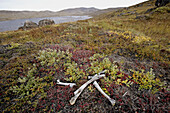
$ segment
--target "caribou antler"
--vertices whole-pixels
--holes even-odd
[[[70,86],[71,88],[75,85],[77,84],[73,83],[66,83],[60,82],[59,78],[57,81],[58,86],[59,85],[61,85]]]
[[[71,105],[75,105],[74,104],[79,96],[83,91],[86,87],[87,86],[94,81],[95,81],[103,77],[105,77],[105,74],[101,74],[105,72],[105,70],[100,73],[93,76],[90,80],[85,83],[78,89],[74,92],[74,94],[75,96],[71,98],[70,103]]]

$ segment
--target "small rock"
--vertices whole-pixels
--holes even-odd
[[[170,0],[156,0],[155,5],[155,6],[159,7],[164,6],[169,3],[170,3]]]
[[[151,18],[149,16],[143,15],[139,15],[141,16],[136,16],[135,20],[136,19],[145,20],[149,20]]]
[[[17,28],[20,30],[28,30],[33,28],[37,28],[39,26],[37,24],[31,21],[26,21],[24,24],[24,26]]]
[[[24,30],[24,29],[23,25],[22,27],[19,27],[18,30]]]
[[[31,41],[29,41],[25,43],[26,47],[31,48],[35,46],[35,43]]]
[[[122,16],[126,14],[127,13],[121,13],[120,16]]]
[[[39,23],[40,28],[42,26],[51,25],[55,24],[54,20],[48,19],[43,19],[45,20],[40,20]]]
[[[136,7],[142,7],[143,5],[144,4],[140,4],[136,5]]]
[[[155,8],[152,8],[148,9],[145,13],[145,14],[148,13],[152,12],[154,9],[157,9]]]
[[[3,68],[6,63],[2,60],[0,60],[0,68]]]
[[[15,61],[20,54],[18,53],[13,53],[11,58],[7,60],[9,61],[7,62],[14,61]]]
[[[39,26],[37,24],[31,21],[26,21],[24,24],[24,28],[28,29],[37,28]]]
[[[5,45],[0,45],[0,54],[3,54],[7,52],[8,51],[8,47],[11,47],[11,45],[9,44]]]

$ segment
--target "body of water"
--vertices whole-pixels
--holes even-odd
[[[38,24],[39,21],[45,19],[51,19],[55,21],[55,25],[56,24],[67,22],[71,22],[79,20],[83,20],[91,18],[92,17],[86,16],[65,16],[61,17],[48,17],[38,18],[22,19],[13,20],[5,21],[0,21],[0,32],[7,31],[19,30],[17,29],[25,24],[23,23],[27,21],[32,21]]]

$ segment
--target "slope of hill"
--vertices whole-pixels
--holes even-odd
[[[90,8],[79,7],[81,8],[77,8],[67,9],[57,12],[60,14],[69,15],[67,14],[76,15],[88,15],[90,11],[92,13],[93,13],[97,11],[98,11],[100,10],[92,7]]]
[[[119,10],[125,8],[123,7],[119,7],[117,8],[111,8],[100,10],[90,13],[90,15],[95,16],[96,16],[107,13]]]
[[[118,113],[131,112],[133,113],[138,112],[169,113],[169,99],[170,95],[169,84],[170,67],[169,56],[170,51],[169,46],[170,32],[170,10],[170,3],[165,6],[156,8],[154,4],[155,0],[149,0],[149,1],[129,7],[99,15],[92,19],[74,22],[42,27],[25,31],[13,31],[0,33],[0,97],[0,112],[74,112],[90,112],[94,113],[99,112],[112,112]],[[106,71],[101,74],[105,74],[105,77],[100,79],[93,83],[87,86],[77,100],[74,105],[70,105],[70,100],[76,95],[75,91],[84,83],[88,81],[88,76],[92,76],[104,70]],[[96,87],[96,82],[101,86],[102,90],[111,98],[115,100],[116,104],[111,104],[110,101],[101,94]],[[72,87],[58,85],[58,79],[63,82],[70,83],[76,83],[76,86]]]

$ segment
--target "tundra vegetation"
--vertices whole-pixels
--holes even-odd
[[[170,94],[169,90],[170,61],[169,63],[170,43],[169,41],[170,37],[170,16],[169,12],[170,4],[161,7],[155,8],[155,0],[149,0],[149,1],[126,8],[100,15],[88,20],[83,20],[75,22],[58,24],[58,25],[45,26],[25,31],[20,30],[16,31],[1,32],[0,35],[0,104],[0,112],[85,112],[141,112],[152,112],[156,113],[160,112],[169,113],[169,102]],[[80,96],[74,105],[70,105],[69,100],[74,96],[73,92],[88,80],[88,76],[92,76],[106,69],[105,73],[106,77],[102,78],[97,81],[105,93],[117,101],[113,107],[110,103],[92,84],[87,87]],[[58,79],[63,82],[76,83],[77,85],[73,87],[57,85],[57,81]]]

